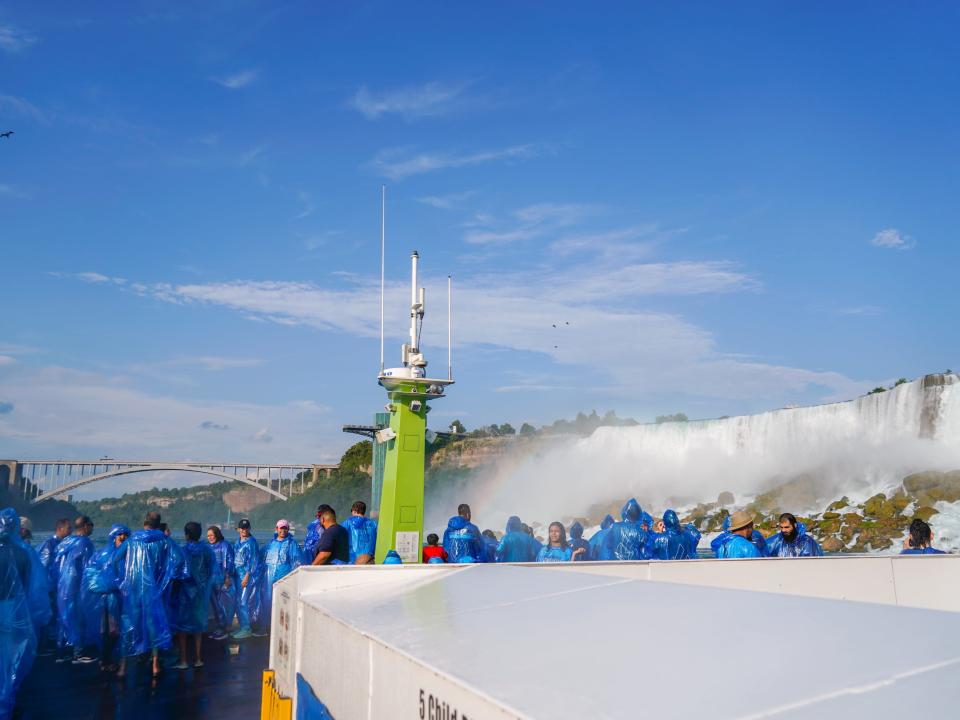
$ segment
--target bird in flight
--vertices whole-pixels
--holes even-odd
[[[0,138],[8,138],[14,134],[14,131],[7,131],[0,133]]]

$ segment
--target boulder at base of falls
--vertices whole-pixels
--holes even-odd
[[[903,479],[903,486],[907,493],[913,494],[922,505],[932,505],[935,501],[943,500],[949,502],[960,500],[960,469],[948,472],[927,471],[913,474]]]
[[[926,522],[929,522],[931,517],[940,511],[928,506],[924,506],[916,509],[913,514],[913,517],[920,519]]]
[[[718,498],[717,503],[722,506],[732,505],[735,501],[735,498],[732,492],[724,491],[719,494]]]
[[[821,546],[824,552],[834,553],[842,551],[846,544],[840,539],[834,536],[830,536],[823,539],[821,543]]]

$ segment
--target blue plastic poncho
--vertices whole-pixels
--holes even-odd
[[[624,506],[621,512],[622,521],[613,524],[604,540],[600,560],[640,560],[649,559],[652,555],[650,536],[641,526],[642,509],[637,501],[631,498]]]
[[[541,563],[554,562],[566,562],[571,561],[572,555],[572,550],[569,545],[563,548],[553,547],[548,545],[541,548],[537,556],[536,561]]]
[[[115,551],[113,558],[114,567],[120,580],[121,606],[121,651],[124,656],[133,656],[159,648],[170,647],[172,637],[164,599],[173,579],[179,571],[182,555],[176,551],[175,544],[160,530],[145,529],[136,532]]]
[[[264,578],[261,589],[261,616],[266,622],[271,617],[272,607],[272,585],[301,565],[301,550],[295,539],[289,535],[282,541],[276,535],[263,549]]]
[[[349,560],[351,564],[355,563],[357,555],[368,555],[372,557],[376,553],[377,522],[363,516],[351,515],[341,525],[349,532],[350,546],[350,555]]]
[[[589,543],[589,558],[592,560],[600,560],[600,557],[604,539],[608,533],[609,529],[614,523],[613,517],[608,513],[601,523],[601,529],[590,538]]]
[[[38,548],[38,554],[42,564],[46,570],[48,583],[49,592],[55,593],[58,583],[58,579],[56,557],[56,550],[62,540],[53,535],[44,540]]]
[[[900,551],[900,555],[913,555],[936,554],[947,554],[943,551],[929,546],[924,548],[906,548]]]
[[[794,540],[789,542],[784,537],[780,531],[766,540],[766,554],[770,557],[809,557],[822,556],[823,552],[820,546],[810,535],[806,534],[804,525],[798,523]]]
[[[445,564],[445,562],[441,557],[437,556],[429,558],[428,563],[429,564]]]
[[[722,526],[722,532],[711,541],[711,549],[718,558],[720,547],[731,539],[732,535],[729,531],[730,521],[730,516],[726,516],[723,521]],[[767,549],[766,540],[760,532],[755,529],[752,534],[751,541],[757,549],[761,557],[767,556]]]
[[[471,562],[483,562],[486,553],[485,544],[479,530],[475,525],[458,515],[451,517],[444,532],[442,545],[447,552],[451,563],[459,563],[463,557],[468,556],[472,558]]]
[[[758,558],[762,557],[754,543],[739,535],[734,534],[730,534],[730,536],[719,548],[717,552],[717,557],[721,559],[731,559]]]
[[[58,620],[58,642],[61,647],[70,646],[79,651],[83,646],[86,635],[83,610],[80,601],[80,594],[84,568],[95,550],[92,541],[86,536],[72,535],[63,539],[57,548],[56,561],[58,568],[57,608]]]
[[[211,593],[214,577],[217,572],[215,556],[208,543],[199,541],[187,541],[181,548],[183,559],[179,572],[172,585],[171,599],[174,610],[171,630],[175,632],[194,633],[204,632],[207,626]]]
[[[107,637],[119,637],[121,621],[120,612],[119,579],[112,561],[116,548],[111,541],[108,546],[96,551],[84,569],[80,600],[84,617],[84,645],[97,646],[102,654],[105,650]]]
[[[684,527],[684,531],[687,537],[689,555],[691,559],[696,559],[698,556],[698,549],[702,534],[696,526],[691,523],[687,523]]]
[[[496,563],[496,553],[498,545],[498,541],[495,537],[491,537],[488,535],[480,535],[484,545],[484,552],[483,563]]]
[[[315,519],[308,524],[305,536],[303,548],[303,564],[311,564],[316,557],[318,544],[323,533],[324,529],[319,519]]]
[[[211,599],[214,621],[217,631],[223,633],[228,632],[232,624],[236,608],[236,594],[237,590],[236,571],[233,546],[226,539],[210,545],[215,561]]]
[[[699,540],[699,533],[694,537],[688,529],[681,528],[679,519],[675,511],[668,509],[664,514],[663,518],[665,529],[663,533],[656,533],[652,534],[653,542],[653,558],[667,560],[688,559],[695,556],[697,544]]]
[[[241,630],[249,630],[252,624],[258,624],[261,618],[261,602],[260,597],[263,573],[258,544],[255,537],[251,536],[245,540],[237,540],[234,546],[234,553],[236,573],[238,586],[237,615]],[[248,581],[246,587],[241,586],[245,577]]]
[[[504,535],[498,544],[495,553],[496,562],[534,562],[538,551],[534,546],[531,536],[523,532],[520,518],[512,515],[507,522]]]
[[[29,582],[26,588],[28,605],[32,621],[39,640],[42,631],[49,623],[52,617],[52,611],[47,581],[47,573],[36,550],[20,537],[20,517],[13,508],[7,508],[0,512],[0,523],[12,527],[12,542],[17,543],[27,554],[31,567]]]
[[[581,548],[585,551],[576,557],[577,561],[585,561],[590,559],[589,544],[583,537],[584,530],[580,522],[574,522],[569,529],[570,536],[569,543],[571,550],[575,551]]]
[[[384,559],[382,564],[386,565],[389,564],[398,564],[396,565],[402,564],[402,560],[398,553],[394,550],[389,550],[386,555]]]
[[[17,690],[29,672],[35,658],[37,641],[28,595],[34,566],[19,536],[19,515],[11,508],[5,508],[0,514],[0,718],[9,718],[12,714]]]

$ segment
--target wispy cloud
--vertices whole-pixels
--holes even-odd
[[[301,203],[302,209],[294,218],[298,220],[306,218],[313,214],[316,208],[311,198],[310,194],[304,191],[297,191],[297,200]]]
[[[14,54],[18,53],[36,42],[37,38],[29,33],[9,25],[0,25],[0,49],[9,53]]]
[[[460,209],[465,201],[477,194],[476,191],[467,191],[459,193],[454,193],[438,196],[428,196],[417,198],[418,202],[438,209],[449,210]]]
[[[0,354],[0,366],[12,365],[16,363],[16,359],[13,357],[8,355],[4,355]]]
[[[872,305],[860,305],[862,306],[857,306],[841,308],[837,311],[840,315],[855,316],[874,316],[879,314],[882,312],[882,308]]]
[[[502,245],[530,239],[576,224],[588,216],[599,212],[600,208],[596,206],[578,204],[540,203],[515,210],[513,214],[513,223],[509,226],[495,227],[497,223],[491,222],[485,227],[481,226],[468,231],[464,238],[467,243],[478,245]]]
[[[270,433],[270,427],[263,427],[253,434],[251,438],[253,441],[263,443],[269,443],[273,442],[273,437]]]
[[[25,99],[21,97],[10,95],[0,94],[0,116],[9,117],[30,119],[44,125],[50,125],[50,120],[46,114],[36,106]]]
[[[241,154],[238,160],[238,164],[241,166],[247,166],[254,162],[258,158],[266,151],[268,146],[265,144],[261,144],[250,149]],[[261,184],[268,185],[261,178]]]
[[[219,424],[210,420],[206,420],[202,422],[197,426],[201,429],[212,430],[218,430],[222,431],[231,429],[228,424]]]
[[[531,144],[523,144],[495,150],[489,150],[466,154],[458,153],[412,153],[409,148],[395,148],[380,151],[369,164],[378,173],[392,180],[400,180],[411,176],[440,170],[478,165],[496,161],[525,161],[543,154],[547,150],[542,146]]]
[[[872,246],[902,250],[912,249],[916,244],[914,238],[906,234],[895,228],[888,228],[877,232],[871,241]]]
[[[373,121],[385,115],[394,114],[410,119],[443,114],[452,111],[467,85],[447,85],[437,82],[430,82],[422,85],[408,86],[374,93],[365,86],[360,87],[347,104],[352,107]]]
[[[208,371],[220,371],[229,369],[246,368],[261,366],[264,362],[263,358],[231,356],[227,357],[213,356],[182,356],[169,361],[168,365],[175,366],[196,366]]]
[[[249,69],[229,75],[218,77],[211,77],[210,79],[217,84],[228,89],[240,89],[248,86],[255,82],[259,77],[260,73],[259,69]]]
[[[4,196],[19,199],[26,199],[30,196],[15,186],[7,184],[0,183],[0,196]]]

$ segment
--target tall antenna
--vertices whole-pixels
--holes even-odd
[[[381,242],[380,305],[380,375],[382,376],[385,368],[384,355],[384,305],[385,283],[385,185],[381,184]]]
[[[448,380],[453,381],[452,374],[452,279],[450,275],[448,275]]]

